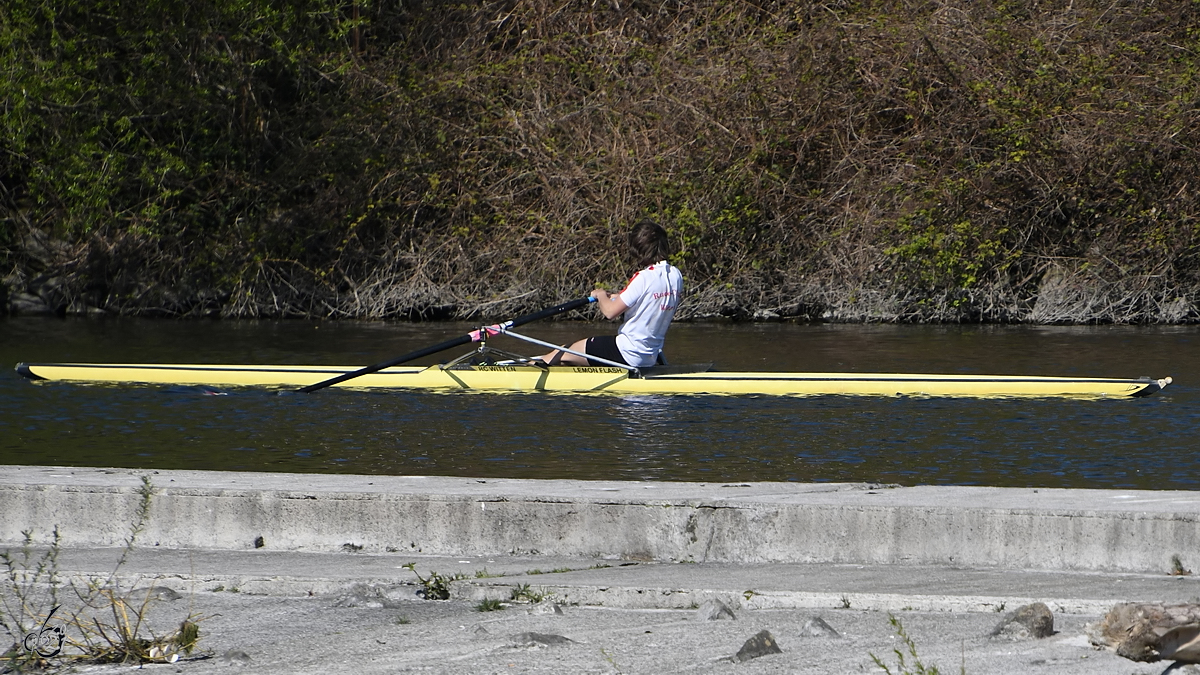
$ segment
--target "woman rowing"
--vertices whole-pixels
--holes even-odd
[[[569,347],[573,351],[639,368],[655,365],[659,361],[666,334],[683,291],[683,279],[679,270],[667,262],[671,250],[666,230],[652,220],[642,220],[631,231],[629,237],[630,248],[641,270],[634,274],[623,291],[614,295],[603,289],[594,289],[591,294],[602,314],[611,321],[625,313],[626,317],[617,335],[596,336],[580,340]],[[602,362],[558,350],[554,350],[538,359],[550,365],[558,364],[604,366]]]

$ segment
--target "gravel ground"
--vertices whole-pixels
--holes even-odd
[[[887,613],[852,609],[810,610],[735,610],[734,620],[705,620],[701,610],[638,610],[572,606],[513,604],[485,613],[468,601],[423,600],[415,596],[384,598],[357,590],[322,596],[304,597],[253,596],[244,593],[202,591],[155,603],[150,610],[151,627],[165,633],[190,611],[201,615],[201,655],[172,664],[147,664],[145,671],[199,675],[210,673],[519,673],[884,673],[871,659],[875,655],[894,673],[919,672],[918,663],[941,672],[980,675],[1023,673],[1148,675],[1161,673],[1167,664],[1137,664],[1088,645],[1083,626],[1097,616],[1055,615],[1057,634],[1041,640],[987,637],[1003,616],[995,613],[905,612],[894,614],[916,646],[916,658],[896,635]],[[749,638],[766,629],[782,651],[741,662],[731,659]],[[75,672],[125,672],[130,666],[76,666]],[[837,633],[815,636],[811,621],[817,616]],[[905,654],[902,666],[895,651]]]

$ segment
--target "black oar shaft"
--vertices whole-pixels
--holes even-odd
[[[298,392],[309,393],[394,366],[425,357],[439,352],[476,341],[479,330],[465,335],[403,355],[399,357],[350,372],[301,388]],[[501,325],[511,328],[569,311],[594,301],[591,297],[574,300],[505,322]]]

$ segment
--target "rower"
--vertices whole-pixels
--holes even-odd
[[[660,224],[645,218],[631,230],[629,237],[630,250],[641,270],[635,273],[620,294],[611,294],[605,289],[594,289],[591,294],[603,315],[612,321],[625,314],[626,319],[616,335],[595,336],[578,341],[570,346],[570,351],[554,350],[538,358],[544,363],[588,366],[601,366],[604,361],[621,363],[637,368],[652,366],[659,362],[665,337],[683,292],[683,279],[679,269],[666,262],[672,253],[667,232]]]

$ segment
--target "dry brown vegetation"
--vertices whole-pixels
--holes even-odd
[[[210,24],[188,24],[171,68],[229,92],[216,111],[144,128],[147,146],[190,168],[159,186],[118,187],[89,211],[16,159],[3,174],[9,290],[47,297],[54,308],[235,316],[472,317],[512,314],[584,294],[595,285],[619,286],[631,270],[621,251],[627,226],[645,215],[661,220],[675,237],[690,293],[679,316],[788,317],[869,321],[1186,322],[1198,320],[1200,6],[1188,1],[982,2],[568,2],[541,0],[360,6],[357,24],[347,7],[332,5],[329,31],[282,59],[263,38],[228,40],[218,69],[211,34],[231,10],[212,0]],[[217,119],[229,130],[210,149],[175,143],[168,132]],[[182,111],[214,100],[175,91]],[[255,57],[277,68],[244,66]]]

